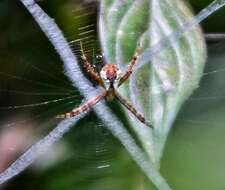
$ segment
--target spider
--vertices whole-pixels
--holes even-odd
[[[80,47],[82,56],[81,56],[83,63],[84,68],[92,80],[96,81],[98,85],[102,86],[103,88],[102,92],[96,97],[93,98],[76,108],[75,108],[70,112],[55,116],[60,119],[70,118],[80,114],[93,106],[98,103],[101,99],[105,98],[107,101],[111,101],[115,98],[126,108],[141,122],[147,126],[153,128],[153,126],[148,122],[146,120],[142,114],[137,111],[134,107],[117,92],[116,88],[119,88],[129,77],[132,74],[134,67],[137,63],[137,59],[140,52],[140,50],[138,47],[128,67],[127,71],[123,74],[116,64],[105,64],[102,69],[101,68],[100,74],[96,72],[89,62],[83,48],[82,42],[80,42]]]

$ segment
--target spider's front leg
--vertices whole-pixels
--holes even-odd
[[[146,120],[143,115],[136,110],[130,103],[121,96],[117,93],[119,92],[115,92],[115,96],[119,102],[127,108],[137,119],[147,126],[153,128],[152,124],[147,121]]]
[[[96,97],[90,100],[89,100],[85,103],[74,109],[70,112],[64,114],[58,115],[57,114],[56,118],[61,119],[70,118],[80,114],[81,113],[82,113],[99,102],[102,98],[106,96],[106,91],[101,92],[97,97]]]
[[[135,65],[136,65],[138,56],[139,56],[140,52],[140,48],[137,48],[135,53],[131,61],[131,63],[130,63],[126,72],[121,78],[119,81],[118,85],[116,86],[118,87],[124,83],[129,77],[132,73]]]
[[[91,78],[92,79],[98,83],[98,85],[104,86],[104,84],[100,76],[99,75],[91,65],[88,60],[83,48],[82,42],[80,40],[80,46],[82,55],[81,57],[83,61],[84,66],[84,70],[85,69],[87,73]]]

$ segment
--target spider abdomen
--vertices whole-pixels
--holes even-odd
[[[115,93],[114,88],[110,88],[107,90],[106,99],[108,101],[112,101],[114,99],[115,95]]]

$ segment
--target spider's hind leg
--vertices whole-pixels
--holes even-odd
[[[61,119],[69,118],[73,117],[82,113],[96,104],[104,97],[105,97],[106,93],[104,90],[103,92],[101,92],[98,96],[94,98],[89,100],[83,104],[78,107],[74,109],[70,112],[62,114],[56,116],[56,118]]]
[[[127,108],[137,119],[147,126],[151,128],[153,128],[152,124],[144,118],[144,116],[135,109],[134,106],[133,106],[121,96],[120,96],[116,91],[115,96],[119,102]]]

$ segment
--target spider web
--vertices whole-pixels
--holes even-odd
[[[33,128],[33,132],[26,138],[33,139],[37,139],[46,134],[51,128],[55,127],[55,123],[54,118],[56,114],[63,113],[82,103],[81,97],[64,75],[61,63],[58,59],[53,50],[53,54],[43,55],[38,55],[44,60],[35,62],[26,59],[25,55],[17,65],[26,65],[26,67],[20,68],[20,71],[16,70],[9,73],[8,68],[2,75],[7,83],[11,80],[10,90],[1,88],[6,94],[6,98],[11,99],[5,104],[0,104],[3,106],[0,109],[1,113],[5,114],[4,124],[5,128],[19,128],[22,124]],[[68,135],[64,137],[63,141],[57,144],[55,150],[50,151],[49,155],[45,155],[40,158],[32,168],[37,172],[45,171],[45,174],[39,175],[39,178],[45,179],[50,166],[55,166],[59,162],[65,159],[65,154],[67,154],[65,162],[69,162],[74,163],[72,167],[74,171],[87,174],[82,180],[73,181],[78,184],[85,180],[89,180],[89,185],[92,184],[91,178],[96,176],[97,172],[99,177],[107,175],[111,167],[115,161],[113,157],[118,153],[120,145],[115,140],[109,132],[103,128],[103,124],[93,116],[86,116],[85,122],[79,123],[79,129],[72,131],[73,135]],[[95,64],[97,70],[101,67],[102,59],[96,39],[96,27],[95,22],[96,6],[92,4],[81,5],[77,7],[75,3],[70,11],[73,19],[72,25],[63,27],[74,53],[79,56],[80,54],[79,40],[82,39],[85,49],[91,63]],[[43,52],[35,52],[41,49],[33,47],[32,53],[40,54]],[[26,147],[35,143],[31,139],[31,142],[27,142]],[[80,165],[85,165],[88,169],[80,168]],[[21,119],[20,115],[25,115],[25,119]],[[13,122],[14,116],[19,120]],[[32,150],[28,153],[33,156]],[[64,176],[67,173],[64,169]],[[53,124],[48,120],[52,120]],[[10,163],[6,163],[5,167]],[[23,154],[24,148],[21,152]],[[50,53],[52,48],[50,47]]]
[[[222,74],[224,69],[222,68],[217,69],[217,67],[211,67],[214,68],[210,70],[210,69],[206,71],[206,75],[203,77],[209,80],[210,77],[213,77],[213,75],[217,75],[221,72]],[[200,96],[200,95],[195,98],[195,96],[190,99],[189,101],[207,101],[205,100],[206,98],[208,102],[209,97],[204,95],[205,96]],[[223,98],[223,94],[220,94],[219,92],[223,92],[221,91],[220,91],[215,95],[216,94],[212,94],[210,97],[210,99],[214,99],[211,101],[217,101]],[[16,90],[17,92],[17,94],[22,93],[22,94],[26,93],[34,95],[38,95],[40,92],[36,93],[36,92],[34,93],[28,89],[28,92],[22,89],[19,91],[20,90]],[[43,96],[43,94],[46,93],[54,94],[54,92],[48,91],[49,89],[42,88],[45,90],[41,92],[41,96],[42,98]],[[38,71],[39,67],[33,66],[33,62],[31,68],[37,68],[34,70]],[[202,121],[189,119],[192,121],[190,122],[203,122],[204,120]],[[4,91],[7,93],[11,92],[9,91],[11,90],[5,89],[1,90]],[[21,100],[21,98],[17,98],[20,99],[17,101],[21,104],[20,105],[24,103]],[[42,75],[46,77],[48,73],[47,74],[42,72]],[[19,83],[21,83],[21,82],[18,78],[15,80]],[[19,105],[15,103],[17,102],[13,102],[13,106],[17,105]],[[13,73],[12,75],[15,77],[16,77],[18,76],[17,75]],[[23,74],[22,75],[22,79],[24,79],[25,78]],[[35,79],[34,81],[36,82],[38,81],[39,83],[39,79],[37,80]],[[71,87],[67,80],[66,83]],[[59,93],[59,89],[58,88],[56,92]],[[75,43],[73,42],[75,41],[71,41],[71,44]],[[51,69],[55,69],[55,67],[51,67]],[[65,91],[61,92],[60,90],[60,93],[65,93]],[[70,88],[68,89],[74,91],[72,90],[74,89]],[[16,84],[14,81],[11,83]],[[42,69],[45,71],[48,69]],[[47,78],[53,78],[48,76]],[[59,79],[62,79],[60,75]],[[32,87],[34,84],[32,81]],[[7,97],[8,97],[8,95],[4,95]],[[63,87],[65,87],[64,84]],[[50,88],[49,85],[48,88]],[[63,94],[62,94],[63,96],[65,95]],[[22,73],[24,72],[19,72]],[[40,71],[39,74],[40,76]],[[61,70],[60,68],[59,70]],[[12,90],[10,91],[12,92]],[[34,115],[36,115],[35,113]],[[183,118],[182,120],[184,120]],[[187,122],[189,122],[188,120]],[[52,72],[51,73],[52,75]],[[15,90],[14,91],[15,93]]]

